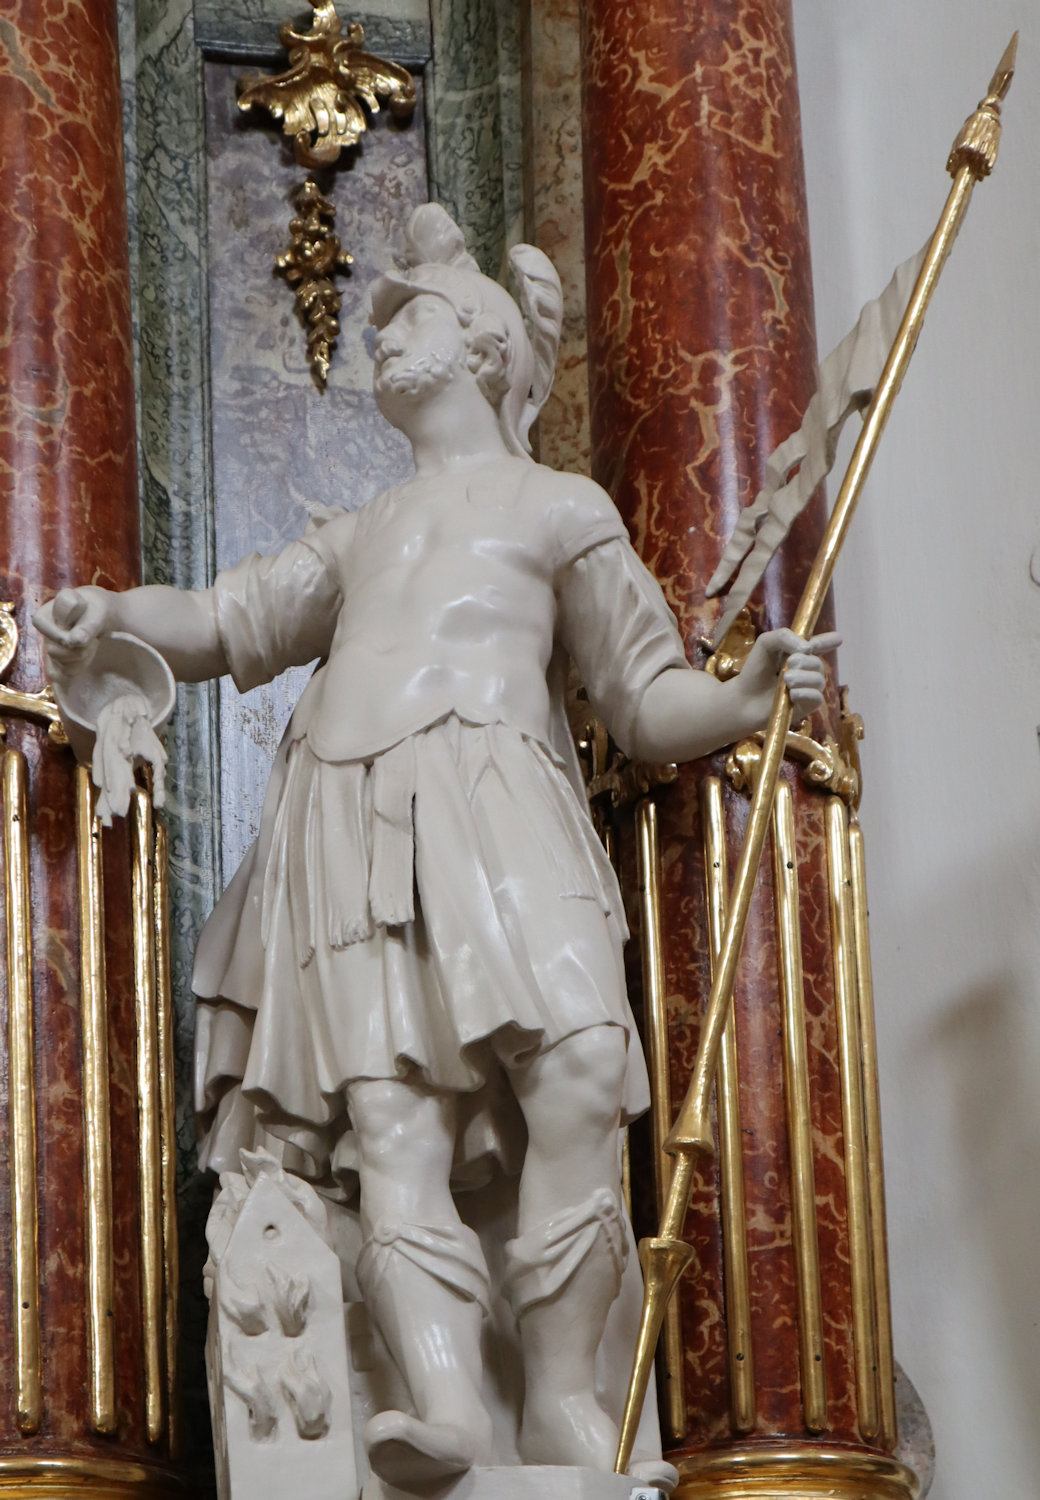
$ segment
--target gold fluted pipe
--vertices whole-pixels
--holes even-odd
[[[81,765],[76,768],[76,816],[83,1078],[84,1176],[86,1205],[87,1317],[90,1390],[90,1423],[95,1432],[110,1433],[116,1429],[113,1294],[113,1239],[107,1000],[104,940],[104,909],[100,822],[95,815],[95,799],[88,769]]]
[[[20,752],[6,747],[2,759],[4,862],[7,959],[12,1263],[13,1275],[14,1375],[18,1429],[25,1434],[36,1433],[42,1420],[42,1393],[37,1194],[37,1164],[29,865],[27,818],[27,761]]]
[[[153,893],[153,916],[155,939],[160,1099],[164,1300],[164,1332],[168,1441],[172,1456],[176,1455],[179,1436],[177,1425],[178,1406],[179,1284],[179,1257],[176,1190],[176,1130],[174,1033],[169,918],[168,837],[165,826],[157,819],[155,823]]]
[[[790,787],[781,781],[774,810],[774,875],[783,1019],[784,1079],[791,1169],[793,1234],[797,1289],[803,1412],[806,1428],[812,1432],[824,1431],[828,1422],[824,1358],[822,1301],[816,1209],[810,1087],[802,965],[799,893],[793,798]]]
[[[141,1285],[144,1349],[146,1426],[149,1442],[157,1442],[163,1434],[163,1396],[162,1347],[164,1318],[163,1285],[161,1139],[161,1099],[156,992],[156,965],[152,883],[153,853],[152,813],[150,795],[138,786],[132,796],[132,878],[133,938],[137,1036],[137,1075],[139,1144]]]
[[[651,1084],[651,1122],[654,1176],[658,1216],[663,1212],[671,1174],[671,1159],[661,1149],[672,1122],[660,891],[661,881],[656,805],[651,797],[641,799],[636,808],[637,851],[637,875],[640,898],[642,975]],[[665,1393],[664,1414],[671,1438],[679,1441],[685,1434],[686,1418],[682,1378],[682,1343],[678,1303],[672,1302],[665,1315],[659,1356],[663,1364]]]
[[[862,831],[858,821],[853,820],[849,831],[851,872],[864,1090],[867,1163],[876,1315],[878,1385],[881,1442],[884,1447],[894,1450],[898,1437],[894,1382],[894,1362],[890,1292],[878,1064],[869,937],[865,856]]]
[[[846,1191],[859,1430],[865,1440],[873,1440],[878,1434],[877,1355],[865,1114],[861,1054],[852,887],[849,850],[847,809],[840,797],[827,798],[827,842],[844,1139]]]
[[[747,1433],[754,1428],[757,1416],[751,1326],[750,1289],[748,1261],[737,1043],[734,1012],[731,1006],[722,1036],[716,1078],[719,1143],[720,1205],[724,1265],[728,1359],[731,1395],[731,1423],[737,1432]],[[728,906],[728,878],[722,784],[719,777],[707,777],[700,786],[708,904],[710,953],[713,970],[720,951]]]

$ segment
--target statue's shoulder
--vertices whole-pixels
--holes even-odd
[[[552,538],[558,567],[566,566],[591,548],[609,540],[628,538],[624,522],[609,495],[596,483],[586,476],[537,465],[529,486],[536,491],[548,531]]]
[[[346,552],[348,552],[356,537],[361,518],[371,501],[358,509],[349,510],[341,506],[316,506],[312,508],[302,540],[330,566],[338,566]]]

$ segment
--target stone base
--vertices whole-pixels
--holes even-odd
[[[437,1500],[628,1500],[636,1487],[631,1477],[580,1467],[516,1465],[498,1467],[474,1468],[452,1480],[438,1482],[422,1489],[405,1490],[386,1483],[374,1475],[370,1475],[363,1486],[361,1500],[416,1500],[417,1495]]]

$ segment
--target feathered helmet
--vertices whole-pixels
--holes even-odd
[[[469,328],[485,314],[502,323],[508,338],[505,366],[506,389],[498,409],[499,426],[509,450],[521,457],[530,455],[529,432],[551,389],[562,323],[562,288],[551,261],[533,245],[519,244],[510,251],[509,262],[517,287],[520,306],[500,284],[483,274],[467,250],[461,230],[442,207],[431,202],[415,209],[406,228],[406,270],[390,270],[375,283],[372,293],[372,322],[381,330],[408,300],[424,292],[442,297],[453,307],[464,330]]]

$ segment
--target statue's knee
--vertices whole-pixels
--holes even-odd
[[[619,1116],[627,1065],[627,1050],[625,1032],[618,1026],[600,1025],[579,1033],[560,1046],[567,1048],[561,1086],[567,1088],[574,1116],[589,1126],[602,1130],[614,1127]]]
[[[366,1177],[377,1173],[410,1178],[427,1173],[435,1177],[451,1160],[453,1131],[449,1107],[444,1099],[393,1080],[367,1080],[348,1089],[348,1107],[357,1142],[362,1185]]]

